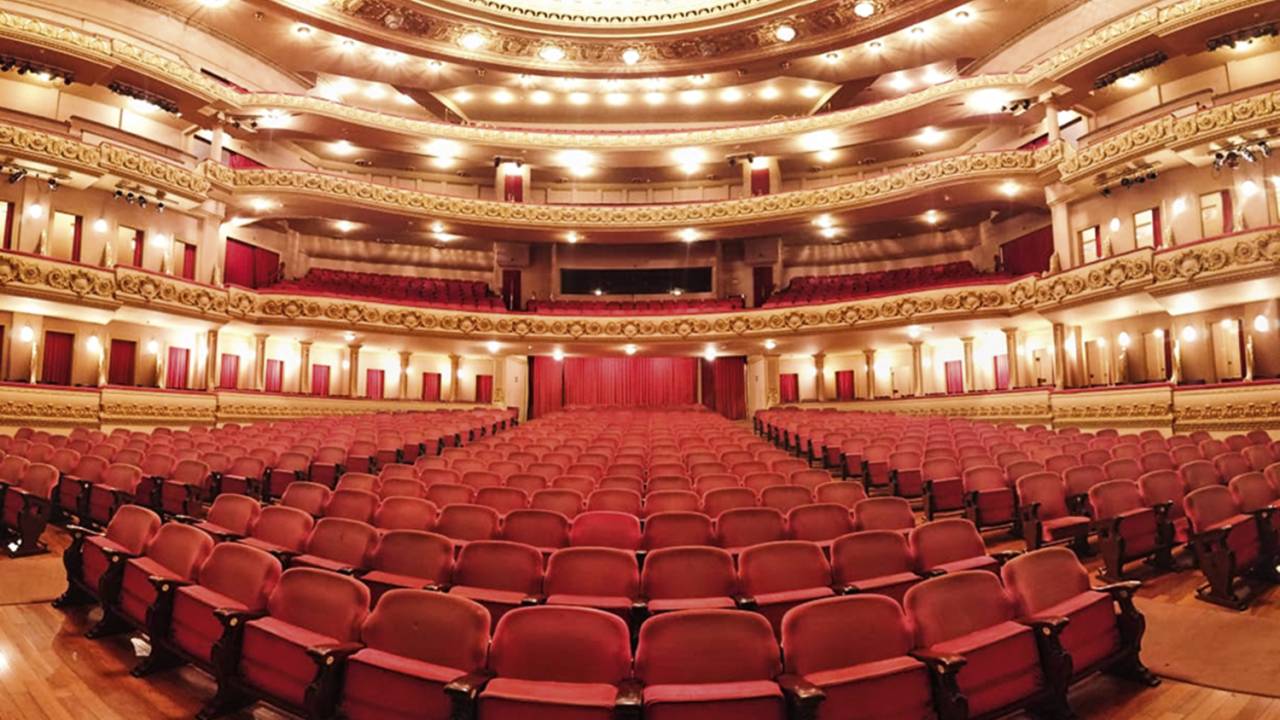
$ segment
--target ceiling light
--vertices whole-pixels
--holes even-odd
[[[820,151],[833,149],[837,143],[837,137],[834,131],[828,130],[823,130],[810,133],[803,136],[800,139],[801,144],[804,149],[810,151]]]
[[[377,48],[373,54],[375,59],[388,66],[393,66],[399,63],[404,59],[404,55],[396,51],[383,48]]]
[[[552,351],[552,358],[557,362],[563,361],[565,356],[563,350],[557,348]]]
[[[571,104],[578,105],[584,105],[590,103],[591,96],[587,93],[578,91],[569,94],[568,99]]]
[[[961,9],[954,12],[952,16],[953,20],[959,23],[967,23],[973,19],[973,13],[966,9]]]
[[[213,8],[219,8],[223,7],[227,4],[228,0],[201,0],[201,4],[206,7]]]
[[[944,133],[931,126],[923,129],[917,137],[920,142],[927,145],[934,145],[942,141]]]
[[[580,150],[567,150],[559,153],[558,158],[558,162],[561,166],[565,167],[574,175],[579,177],[590,175],[594,170],[593,166],[595,159],[591,153]]]
[[[431,231],[438,234],[444,232],[445,227],[442,222],[438,221],[433,221],[430,227]]]
[[[869,43],[868,46],[869,49],[874,52],[880,52],[883,48],[883,42],[879,40],[874,40]]]
[[[743,98],[744,94],[740,88],[734,87],[730,87],[722,90],[719,95],[721,100],[727,102],[738,102]]]
[[[1259,190],[1257,183],[1252,180],[1245,180],[1240,185],[1241,192],[1244,197],[1247,198],[1254,196]]]
[[[459,104],[463,104],[471,100],[473,96],[468,90],[460,90],[453,94],[452,99]]]
[[[340,50],[347,51],[355,49],[357,41],[351,38],[342,38],[339,42]]]
[[[1231,319],[1224,319],[1220,321],[1220,327],[1225,331],[1232,331],[1236,329],[1236,321]]]
[[[616,107],[628,104],[629,100],[629,95],[618,92],[610,92],[605,97],[605,101],[607,105]]]
[[[683,104],[692,105],[700,104],[705,98],[705,93],[701,90],[684,90],[679,95],[679,99]]]
[[[455,142],[450,140],[440,139],[435,139],[430,141],[423,147],[426,154],[439,158],[446,158],[451,160],[457,157],[460,153],[461,147]]]
[[[939,219],[939,215],[936,210],[931,209],[924,214],[924,218],[927,223],[932,224],[937,224]]]
[[[923,79],[927,84],[936,85],[947,81],[951,78],[934,67],[930,67],[924,73]]]
[[[839,228],[830,227],[828,228],[824,228],[819,231],[819,233],[823,238],[828,239],[834,239],[839,233]]]
[[[541,48],[538,54],[541,59],[548,62],[558,62],[564,58],[565,54],[564,50],[557,46],[553,45],[548,45]]]
[[[640,51],[634,48],[629,48],[624,50],[621,56],[623,62],[627,65],[636,65],[641,59],[641,55]]]
[[[866,0],[862,0],[862,1],[855,3],[853,7],[854,12],[858,17],[865,18],[869,17],[876,12],[876,7],[874,3]]]
[[[634,355],[637,351],[637,346],[634,344],[628,344],[624,346],[624,352],[628,355]]]
[[[1121,220],[1117,217],[1113,217],[1109,223],[1109,228],[1110,232],[1114,233],[1119,231],[1121,227]]]
[[[559,88],[567,91],[578,87],[582,83],[581,79],[577,78],[562,77],[556,79],[555,83]]]
[[[578,242],[580,238],[579,234],[574,231],[570,231],[564,236],[567,243],[573,244]]]
[[[765,100],[772,100],[778,98],[781,93],[777,87],[771,85],[764,88],[760,91],[760,97]]]
[[[109,227],[108,222],[102,218],[97,218],[92,225],[94,231],[98,233],[103,233],[107,231]]]
[[[834,64],[838,62],[840,58],[840,53],[833,51],[825,54],[823,57],[826,62],[830,64]]]
[[[821,90],[817,87],[813,85],[805,85],[799,90],[800,95],[807,98],[815,98],[821,95]]]
[[[250,206],[254,211],[263,212],[273,209],[276,205],[273,201],[263,198],[254,198],[250,200]]]
[[[917,36],[923,36],[926,32],[926,27],[923,25],[918,25],[910,28],[910,34]]]
[[[552,95],[548,91],[542,90],[536,90],[529,96],[532,102],[539,105],[545,105],[550,103],[552,99]]]
[[[907,331],[908,336],[912,339],[917,339],[921,337],[922,331],[920,327],[916,325],[908,326]]]
[[[258,122],[260,127],[267,128],[277,128],[285,126],[290,119],[290,115],[282,110],[278,109],[269,109],[259,116]]]
[[[1117,85],[1124,88],[1134,88],[1141,84],[1141,76],[1136,73],[1132,73],[1119,78],[1116,82]]]
[[[1182,340],[1189,343],[1194,342],[1198,339],[1198,333],[1195,327],[1191,325],[1187,325],[1182,329],[1181,334]]]
[[[1017,194],[1020,190],[1019,184],[1011,180],[1008,180],[1001,184],[1000,191],[1007,196],[1011,197]]]
[[[509,91],[505,89],[500,89],[494,93],[492,97],[493,101],[502,104],[510,104],[514,99],[514,95]]]
[[[679,234],[680,238],[683,242],[692,243],[699,239],[699,233],[693,228],[683,228]]]
[[[487,44],[487,39],[484,34],[477,32],[469,32],[459,37],[459,44],[465,49],[471,51],[475,51]]]
[[[486,343],[486,348],[490,354],[496,354],[502,348],[499,342],[495,340],[491,340]]]
[[[766,339],[764,342],[764,347],[768,350],[772,350],[776,348],[777,344],[775,340],[771,339]]]
[[[415,102],[413,98],[406,94],[400,93],[396,93],[394,99],[397,104],[404,105],[410,105]]]
[[[313,28],[305,24],[298,24],[293,27],[293,32],[300,37],[309,37],[313,32]]]
[[[354,224],[350,221],[345,220],[341,220],[336,223],[336,227],[340,232],[344,233],[348,233],[354,228]]]
[[[693,84],[698,85],[702,85],[708,82],[709,78],[707,74],[697,74],[688,77],[689,81]]]
[[[28,215],[33,218],[41,218],[44,214],[45,209],[43,205],[36,203],[38,204],[33,204],[28,207]]]
[[[1186,210],[1186,200],[1182,197],[1176,197],[1172,204],[1172,212],[1175,216],[1180,214]]]
[[[604,293],[602,289],[601,288],[597,288],[593,290],[593,295],[598,296],[602,296]]]
[[[350,331],[346,331],[343,335],[345,342],[351,342],[355,340],[356,334]]]
[[[663,89],[666,85],[666,78],[654,77],[656,78],[648,78],[643,80],[643,84],[646,89],[655,90]]]
[[[834,161],[838,156],[838,151],[831,149],[818,151],[815,156],[818,161],[822,163],[829,163]]]
[[[698,148],[680,148],[673,151],[672,156],[675,163],[686,174],[691,174],[697,171],[706,160],[706,155],[704,151]]]
[[[777,39],[782,42],[791,42],[796,36],[796,31],[794,27],[788,24],[783,24],[775,28],[774,34]]]
[[[1255,331],[1260,333],[1269,331],[1271,328],[1271,323],[1265,315],[1259,314],[1253,320],[1253,328]]]
[[[889,82],[890,87],[898,91],[904,91],[909,89],[913,86],[911,80],[903,73],[897,73]]]
[[[355,147],[347,140],[343,139],[332,143],[331,150],[334,154],[341,155],[349,155],[355,152]]]
[[[443,64],[440,60],[431,59],[426,62],[426,64],[429,70],[434,71],[439,71],[443,66]]]
[[[667,97],[661,92],[649,92],[644,95],[645,102],[650,105],[660,105],[664,103]]]
[[[821,228],[830,228],[834,226],[834,221],[830,215],[823,214],[817,217],[812,221],[813,224]]]
[[[381,85],[375,84],[370,84],[366,86],[363,94],[368,98],[372,100],[379,100],[385,97],[386,93],[385,89]]]

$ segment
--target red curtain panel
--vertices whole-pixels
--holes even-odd
[[[224,389],[236,389],[238,386],[240,355],[228,353],[223,353],[220,357],[220,365],[219,388]]]
[[[234,239],[228,238],[226,242],[226,249],[224,265],[224,282],[229,285],[235,285],[243,287],[254,287],[254,255],[252,246]]]
[[[1009,368],[1007,355],[999,355],[993,357],[993,366],[995,381],[995,389],[1000,390],[1005,390],[1009,389]]]
[[[83,229],[83,217],[77,215],[74,220],[72,250],[71,259],[75,262],[80,262],[82,253]]]
[[[504,175],[504,199],[509,202],[523,202],[523,177],[519,171],[514,173],[508,173]]]
[[[520,269],[504,269],[502,272],[502,297],[504,302],[504,306],[509,310],[517,311],[521,309],[522,283],[522,274]]]
[[[40,378],[42,383],[66,386],[71,384],[72,362],[74,347],[74,335],[69,333],[46,331],[44,338],[44,344],[42,370]]]
[[[1223,229],[1225,235],[1234,232],[1235,228],[1235,223],[1231,191],[1224,189],[1221,193],[1222,205],[1221,210],[1223,217]]]
[[[382,369],[367,369],[366,374],[366,397],[373,399],[384,399],[384,382],[385,374]]]
[[[598,357],[594,358],[568,358],[564,359],[564,404],[570,406],[664,407],[695,404],[697,400],[697,357]]]
[[[770,172],[768,168],[752,168],[750,171],[750,178],[751,194],[754,196],[766,195],[770,194]]]
[[[548,356],[536,356],[532,358],[530,377],[530,401],[529,418],[540,417],[563,408],[564,404],[564,363]]]
[[[170,347],[167,354],[166,375],[166,388],[171,389],[186,389],[190,386],[188,380],[189,374],[189,358],[190,352],[188,348]]]
[[[182,258],[181,277],[188,280],[195,280],[196,274],[196,245],[189,243],[182,243],[182,249],[183,253]]]
[[[441,387],[442,377],[440,372],[422,372],[422,400],[429,402],[439,402],[441,399]]]
[[[779,375],[779,399],[781,403],[795,403],[799,401],[799,387],[798,382],[799,378],[797,373],[785,373]]]
[[[837,401],[849,401],[855,399],[855,375],[853,370],[842,370],[835,373],[836,397]]]
[[[259,247],[254,247],[254,266],[253,287],[258,288],[267,286],[276,283],[280,260],[278,253]]]
[[[704,359],[699,359],[699,366],[701,378],[701,400],[704,407],[714,410],[716,406],[716,399],[717,389],[715,381],[715,371],[714,367],[715,361],[708,361]]]
[[[963,362],[958,360],[944,362],[944,368],[947,394],[962,394],[964,391],[964,381]]]
[[[136,351],[137,346],[135,341],[116,339],[112,339],[110,347],[110,352],[108,364],[108,384],[124,386],[135,386]]]
[[[719,357],[712,361],[701,360],[703,405],[732,420],[746,418],[745,378],[746,358],[741,356]]]
[[[311,367],[311,395],[315,396],[324,397],[329,396],[330,374],[330,366],[321,364],[313,364]]]
[[[13,243],[14,219],[14,204],[10,202],[4,203],[6,209],[4,229],[3,249],[8,250],[12,249]]]
[[[1053,251],[1053,234],[1051,225],[1041,229],[1024,235],[1001,246],[1001,255],[1006,274],[1017,276],[1047,271]]]
[[[479,404],[487,404],[492,402],[493,386],[493,375],[476,375],[475,382],[475,402]]]
[[[753,305],[757,307],[761,306],[770,298],[774,291],[773,272],[772,266],[755,266],[752,271],[753,277]]]
[[[143,266],[143,258],[145,243],[145,238],[143,230],[136,230],[133,241],[132,252],[132,266],[140,268]]]
[[[265,365],[264,388],[264,392],[278,393],[282,392],[283,386],[284,362],[278,359],[267,359]]]

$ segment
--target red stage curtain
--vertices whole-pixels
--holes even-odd
[[[504,302],[504,306],[509,310],[520,310],[521,304],[521,285],[522,277],[520,269],[504,269],[502,272],[502,297]]]
[[[837,401],[849,401],[855,399],[855,376],[853,370],[842,370],[835,373],[836,397]]]
[[[441,384],[442,378],[441,373],[435,372],[422,372],[422,400],[430,402],[439,402],[441,399]]]
[[[383,369],[371,369],[366,370],[366,397],[373,399],[384,399],[384,379],[385,377]]]
[[[112,339],[108,364],[108,385],[134,386],[135,382],[136,342],[127,340]]]
[[[1017,276],[1048,271],[1051,256],[1053,252],[1053,234],[1051,225],[1040,230],[1024,235],[1001,246],[1001,255],[1006,273]]]
[[[779,375],[779,399],[781,403],[794,403],[799,401],[799,396],[798,373],[785,373]]]
[[[492,402],[493,386],[493,375],[476,375],[475,382],[475,402],[479,404],[487,404]]]
[[[189,372],[189,348],[169,347],[166,368],[166,388],[171,389],[186,389],[190,386],[188,382]]]
[[[753,305],[756,307],[763,305],[773,293],[774,289],[773,276],[773,266],[755,266],[753,269],[753,292],[754,300]]]
[[[134,237],[132,249],[132,266],[140,268],[143,266],[143,262],[145,242],[144,232],[136,229]]]
[[[1007,355],[999,355],[993,357],[993,366],[996,390],[1005,390],[1009,389],[1009,367]]]
[[[220,371],[219,388],[226,389],[236,389],[238,386],[240,355],[228,353],[223,353],[220,358]]]
[[[530,418],[543,416],[563,408],[564,404],[564,362],[547,356],[534,356],[532,360],[532,366],[530,374],[530,390],[531,396],[529,412]]]
[[[565,405],[662,407],[694,404],[697,400],[697,357],[598,357],[594,358],[568,358],[563,361],[564,371]]]
[[[276,281],[279,268],[279,254],[263,248],[254,247],[254,264],[253,287],[257,288],[269,286]]]
[[[189,243],[182,243],[182,258],[181,277],[190,280],[194,280],[196,276],[196,245]]]
[[[74,349],[74,335],[69,333],[46,331],[44,339],[44,346],[41,376],[41,383],[67,386],[71,384],[72,360]]]
[[[254,287],[254,257],[253,246],[233,239],[228,238],[226,242],[226,249],[224,267],[224,280],[226,284],[247,287]]]
[[[511,202],[523,202],[523,178],[521,172],[509,173],[504,175],[504,200]]]
[[[751,195],[754,196],[766,195],[770,194],[770,172],[768,168],[753,168],[750,171],[750,181]]]
[[[959,360],[945,362],[944,367],[947,394],[960,394],[964,392],[964,379],[963,362]]]
[[[268,167],[259,162],[234,151],[227,150],[228,158],[228,166],[234,169],[262,169]]]
[[[278,393],[282,392],[283,386],[283,380],[284,364],[282,360],[276,359],[267,359],[265,365],[264,388],[264,392]]]
[[[329,395],[330,372],[330,366],[321,364],[315,364],[311,366],[311,395],[315,396],[326,397]]]
[[[741,356],[734,357],[719,357],[712,361],[700,360],[702,375],[702,401],[704,406],[731,420],[746,418],[745,387],[745,378],[746,358]]]

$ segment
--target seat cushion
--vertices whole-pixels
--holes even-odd
[[[690,609],[732,609],[736,607],[734,599],[727,596],[715,596],[711,597],[689,598],[652,598],[648,600],[647,606],[650,613],[656,613]]]
[[[1013,491],[1001,488],[997,489],[978,491],[976,500],[979,517],[984,525],[1000,524],[1013,521],[1015,503]]]
[[[297,707],[302,705],[307,686],[315,676],[317,666],[306,653],[306,648],[337,643],[335,639],[285,622],[272,616],[250,621],[245,628],[240,665],[241,676],[251,686]]]
[[[617,695],[616,687],[608,684],[531,681],[511,678],[495,678],[487,684],[479,698],[479,716],[488,720],[607,720],[612,717]]]
[[[366,648],[351,656],[346,669],[341,704],[342,713],[350,720],[393,720],[406,717],[422,718],[426,720],[449,720],[451,704],[443,689],[448,683],[466,674],[460,670],[400,656],[371,648]]]
[[[1118,651],[1120,647],[1120,638],[1113,601],[1108,593],[1088,591],[1045,609],[1040,615],[1047,617],[1061,616],[1069,619],[1069,623],[1061,633],[1061,642],[1066,651],[1072,658],[1074,672],[1078,674],[1089,669]]]
[[[999,572],[999,562],[994,557],[987,555],[980,555],[966,558],[939,565],[932,569],[943,571],[947,573],[951,573],[969,570],[987,570],[993,572]]]
[[[920,576],[910,572],[905,572],[860,580],[849,585],[858,593],[871,593],[885,595],[893,598],[901,603],[906,591],[923,580]]]
[[[170,639],[181,650],[207,664],[211,663],[212,647],[222,635],[222,626],[213,614],[216,608],[230,608],[243,611],[249,609],[236,600],[201,586],[195,585],[178,588],[175,594]]]
[[[819,708],[819,720],[840,720],[850,717],[851,709],[856,708],[858,713],[852,717],[904,719],[932,717],[932,696],[928,671],[924,664],[913,658],[905,656],[807,674],[805,679],[824,690],[826,698]]]
[[[647,720],[782,720],[786,717],[785,704],[780,688],[774,681],[743,681],[722,683],[650,685],[643,689],[644,715]]]
[[[935,645],[929,649],[942,653],[963,655],[968,662],[957,676],[960,691],[968,698],[970,715],[978,715],[1017,703],[1040,691],[1045,685],[1033,632],[1030,627],[1010,621],[1005,622]]]
[[[1047,542],[1053,542],[1088,534],[1091,522],[1090,518],[1081,516],[1066,516],[1042,521],[1041,526],[1042,539]]]
[[[290,567],[308,567],[331,571],[332,572],[339,572],[351,567],[349,564],[320,556],[311,554],[303,554],[294,558],[290,563]]]
[[[108,567],[108,562],[103,550],[107,549],[119,552],[128,552],[125,547],[100,535],[86,537],[82,549],[83,580],[90,590],[97,596],[99,582]]]
[[[146,611],[154,603],[157,593],[148,579],[152,576],[174,579],[180,579],[177,574],[148,557],[141,557],[128,560],[124,571],[119,604],[121,610],[125,616],[141,627],[146,621]]]

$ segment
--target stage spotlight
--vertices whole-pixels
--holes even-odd
[[[19,168],[10,174],[8,180],[10,184],[15,184],[21,181],[28,173],[24,168]]]

